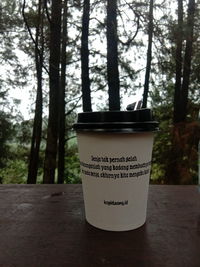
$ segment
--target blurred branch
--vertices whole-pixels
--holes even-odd
[[[65,141],[67,142],[72,139],[76,138],[76,136],[70,136],[72,137],[68,137]],[[70,129],[71,129],[71,128],[70,127]]]
[[[132,42],[136,37],[138,33],[140,25],[140,15],[136,12],[134,10],[134,15],[135,15],[137,20],[136,21],[136,27],[137,27],[134,35],[125,42],[123,42],[119,37],[118,39],[121,44],[128,46],[130,46],[130,45]],[[121,14],[121,12],[119,12],[119,15],[121,18],[124,30],[127,36],[128,36],[127,32],[126,31],[126,26],[124,22],[123,18]]]
[[[31,39],[34,44],[37,51],[40,57],[42,57],[42,55],[37,43],[34,37],[33,36],[32,32],[27,19],[25,13],[26,4],[26,0],[24,0],[22,6],[22,14],[24,21],[25,25],[27,29]],[[45,65],[43,63],[43,67],[49,76],[49,72]]]
[[[79,102],[82,97],[82,95],[81,95],[76,102],[72,108],[68,111],[67,112],[65,115],[67,116],[71,114],[78,105]]]
[[[51,19],[49,13],[47,4],[47,0],[44,0],[44,4],[47,17],[48,22],[51,24]]]

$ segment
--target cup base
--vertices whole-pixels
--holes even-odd
[[[125,231],[129,231],[137,229],[141,227],[146,223],[146,219],[142,222],[140,222],[128,225],[105,225],[103,226],[99,224],[99,226],[96,222],[95,224],[91,222],[86,218],[87,223],[98,229],[106,231],[120,232]]]

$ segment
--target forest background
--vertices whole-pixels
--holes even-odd
[[[172,184],[198,184],[198,150],[200,135],[199,115],[200,99],[200,0],[176,0],[172,1],[144,0],[109,0],[105,1],[93,0],[40,0],[34,1],[2,0],[0,4],[0,165],[0,183],[81,183],[76,137],[72,127],[77,118],[77,112],[97,110],[125,110],[127,104],[135,102],[138,93],[143,100],[143,108],[149,107],[153,109],[155,118],[160,124],[160,131],[156,134],[153,153],[151,177],[151,183]],[[30,111],[22,111],[20,101],[27,101]]]

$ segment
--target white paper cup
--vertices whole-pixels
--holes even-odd
[[[150,110],[145,110],[125,112],[115,112],[112,117],[111,112],[89,113],[81,113],[78,122],[75,126],[77,133],[79,153],[85,208],[86,220],[92,225],[101,229],[113,231],[123,231],[135,229],[144,224],[146,220],[146,213],[152,150],[154,133],[157,128],[158,123],[152,120]],[[116,118],[118,118],[118,122],[116,124]]]

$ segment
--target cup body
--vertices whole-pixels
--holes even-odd
[[[154,134],[153,132],[135,132],[131,133],[113,132],[86,132],[78,131],[77,134],[79,154],[81,169],[81,174],[84,198],[86,219],[91,225],[104,230],[117,231],[123,231],[136,229],[144,224],[146,220],[146,215],[148,192],[151,163],[152,150]]]

